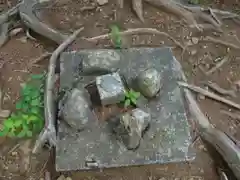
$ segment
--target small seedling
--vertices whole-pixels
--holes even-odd
[[[111,39],[116,49],[117,48],[121,48],[122,46],[122,41],[119,28],[117,25],[112,25],[111,28]]]
[[[0,132],[0,136],[19,137],[19,138],[26,137],[31,137],[35,134],[39,132],[40,132],[43,127],[44,123],[43,112],[43,95],[44,89],[43,83],[45,78],[45,74],[41,74],[39,75],[32,75],[28,83],[24,84],[22,87],[20,100],[16,103],[16,108],[17,112],[12,114],[11,115],[10,117],[3,122],[3,128]]]
[[[125,94],[124,107],[126,108],[131,105],[132,105],[136,106],[137,102],[137,100],[140,96],[140,93],[135,91],[131,89],[130,90],[125,92]]]

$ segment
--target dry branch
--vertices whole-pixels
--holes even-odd
[[[165,36],[171,40],[179,47],[182,49],[184,49],[184,46],[179,42],[171,36],[165,32],[158,31],[157,29],[151,28],[137,28],[133,29],[129,29],[125,31],[119,33],[119,35],[123,36],[139,34],[153,34]],[[111,38],[110,35],[112,34],[108,33],[106,34],[97,36],[89,38],[86,38],[86,40],[91,41],[96,41],[105,39],[109,39]]]
[[[205,83],[208,87],[220,94],[223,95],[232,97],[236,97],[236,94],[234,90],[226,89],[225,89],[221,87],[217,84],[210,81],[207,81],[209,82]]]
[[[212,99],[227,105],[229,106],[237,109],[240,110],[240,105],[234,102],[220,96],[216,95],[216,94],[203,89],[197,86],[191,85],[183,82],[179,82],[179,85],[183,87],[187,88],[193,91],[201,94]]]
[[[47,76],[45,93],[44,97],[45,119],[45,126],[41,133],[40,134],[33,149],[33,153],[37,153],[39,150],[45,143],[47,140],[50,144],[50,146],[55,146],[56,144],[56,130],[55,125],[56,121],[55,114],[55,102],[53,96],[54,86],[54,82],[56,63],[59,56],[61,52],[65,50],[67,47],[69,45],[75,40],[78,35],[83,29],[84,28],[80,28],[80,29],[76,31],[59,46],[53,53],[50,59],[49,63],[48,72]]]
[[[229,57],[230,56],[225,56],[221,61],[216,64],[216,65],[206,72],[204,73],[207,75],[213,74],[214,73],[219,69],[228,61]]]
[[[207,36],[205,37],[199,41],[210,42],[223,45],[227,47],[228,47],[238,50],[240,49],[240,46],[227,42],[222,40],[213,38],[214,37]]]
[[[236,120],[240,122],[240,115],[239,114],[224,110],[222,110],[219,112],[230,117],[231,118]]]

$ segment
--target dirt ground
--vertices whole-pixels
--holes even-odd
[[[203,87],[203,83],[210,80],[216,83],[221,87],[228,89],[235,89],[235,83],[240,80],[240,52],[224,46],[211,43],[201,42],[201,36],[207,35],[227,41],[236,44],[240,46],[240,27],[231,20],[224,21],[224,34],[218,34],[211,32],[207,32],[203,34],[191,31],[187,27],[182,20],[161,11],[147,4],[144,4],[144,13],[145,23],[140,22],[131,9],[130,5],[127,1],[123,9],[121,9],[112,1],[103,6],[94,7],[94,1],[86,0],[58,0],[54,7],[48,7],[42,10],[42,20],[65,33],[71,33],[73,30],[83,26],[84,30],[78,40],[72,45],[73,49],[98,48],[112,48],[111,42],[104,40],[94,43],[90,43],[82,39],[84,37],[91,37],[103,34],[109,32],[109,26],[116,22],[122,30],[130,28],[148,27],[155,28],[168,33],[183,44],[192,46],[183,56],[181,49],[177,48],[173,49],[174,54],[181,63],[190,82]],[[198,180],[202,179],[211,180],[219,179],[213,161],[203,143],[198,139],[193,145],[196,152],[196,160],[180,164],[155,165],[136,167],[109,169],[101,171],[77,172],[66,173],[74,180],[152,180],[163,180],[168,179],[181,180]],[[19,96],[20,85],[26,80],[30,73],[38,73],[46,70],[48,59],[44,60],[36,66],[29,65],[32,61],[46,51],[52,51],[57,45],[47,41],[41,37],[32,35],[38,39],[36,40],[26,39],[25,34],[23,32],[11,38],[7,44],[0,51],[0,64],[4,62],[4,67],[0,70],[2,76],[4,87],[4,108],[14,110],[14,105]],[[36,156],[30,155],[31,148],[34,140],[18,140],[0,137],[0,179],[29,180],[37,180],[44,177],[44,171],[50,171],[54,180],[61,174],[54,171],[54,161],[50,158],[50,154],[47,150]],[[214,125],[240,141],[239,121],[231,118],[221,113],[220,110],[230,110],[227,106],[208,99],[203,97],[199,97],[199,102],[202,110]],[[124,39],[124,47],[158,47],[167,46],[176,47],[173,43],[165,37],[161,36],[147,35],[138,36],[134,35]],[[207,76],[204,73],[217,64],[216,63],[224,57],[229,58],[227,62],[215,72]],[[235,8],[240,8],[240,2],[229,0],[225,6],[217,4],[213,4],[215,7],[227,9]],[[240,103],[240,93],[237,91],[237,97],[229,98],[235,102]],[[0,9],[7,9],[7,3],[2,3]],[[83,7],[92,7],[90,10],[84,10]]]

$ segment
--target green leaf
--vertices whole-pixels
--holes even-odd
[[[40,114],[41,112],[40,108],[38,107],[32,107],[30,110],[31,113],[34,114]]]
[[[124,102],[124,106],[126,109],[129,105],[130,107],[131,102],[130,99],[126,99],[126,101]]]
[[[7,136],[7,135],[9,131],[10,130],[6,128],[2,128],[4,129],[0,131],[0,137],[2,137]]]
[[[119,28],[117,27],[119,26],[113,25],[111,27],[111,38],[115,46],[115,47],[120,48],[121,48],[122,42]]]
[[[32,76],[31,74],[31,79],[42,79],[44,76],[44,74],[33,74]]]
[[[22,120],[18,119],[19,120],[15,120],[14,125],[16,127],[20,127],[22,124]]]
[[[34,122],[34,121],[38,121],[39,118],[35,115],[31,115],[31,117],[30,115],[28,120]]]
[[[130,98],[130,96],[129,92],[126,91],[125,93],[125,97]]]
[[[133,98],[134,99],[131,99],[132,104],[136,105],[137,103],[137,99]]]
[[[27,131],[27,133],[26,131],[27,137],[32,137],[33,133],[31,131]]]
[[[10,129],[11,128],[14,126],[14,122],[13,119],[9,118],[10,119],[5,120],[3,124],[3,126]]]
[[[27,136],[26,131],[22,130],[21,132],[17,134],[18,139],[19,138],[22,138],[26,136],[26,134]]]
[[[37,106],[41,105],[41,102],[39,98],[35,99],[34,98],[31,102],[32,107],[33,106]]]
[[[134,95],[134,98],[138,99],[139,98],[141,94],[138,92],[134,92],[133,97]]]
[[[16,109],[18,110],[22,108],[22,102],[20,101],[16,103]]]

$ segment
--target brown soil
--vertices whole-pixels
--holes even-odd
[[[145,27],[151,27],[168,33],[183,43],[191,43],[193,37],[197,37],[198,43],[190,48],[189,54],[186,52],[182,58],[180,49],[175,48],[173,52],[177,59],[181,62],[189,81],[202,86],[202,81],[211,80],[215,82],[220,86],[228,89],[233,87],[234,82],[238,81],[240,76],[239,68],[240,66],[239,60],[240,52],[216,44],[200,42],[201,33],[191,32],[184,24],[182,20],[164,13],[146,4],[144,6],[144,12],[145,22],[141,23],[132,12],[130,7],[130,3],[126,3],[124,9],[119,9],[117,5],[112,2],[92,10],[81,12],[80,7],[92,5],[92,1],[61,0],[52,8],[48,8],[44,10],[43,20],[62,31],[69,33],[75,29],[84,26],[84,32],[80,35],[83,37],[91,37],[109,32],[109,25],[116,22],[123,29]],[[81,172],[74,172],[67,174],[73,179],[110,180],[133,179],[143,180],[186,179],[193,180],[198,179],[215,180],[219,179],[216,173],[212,158],[209,155],[203,143],[198,139],[194,144],[197,153],[195,161],[178,164],[158,165],[110,169],[105,170],[102,172],[95,171]],[[11,39],[0,51],[0,61],[6,61],[5,66],[1,71],[4,81],[4,89],[5,95],[4,108],[14,110],[14,106],[19,94],[20,83],[24,82],[30,73],[34,73],[41,72],[46,69],[47,60],[44,60],[41,67],[32,67],[26,68],[33,58],[40,56],[47,49],[52,49],[56,47],[39,39],[36,41],[29,40],[25,41],[19,40],[25,34],[20,34]],[[60,175],[54,171],[53,161],[49,160],[49,153],[46,151],[37,156],[29,156],[33,141],[18,141],[0,137],[0,179],[5,179],[24,180],[31,177],[39,180],[47,170],[51,172],[54,180]],[[210,120],[215,126],[240,140],[239,122],[224,115],[219,112],[222,108],[228,110],[229,107],[205,98],[199,101],[203,112],[208,116]],[[147,46],[155,47],[164,46],[175,46],[171,41],[162,36],[146,35],[138,36],[134,35],[123,40],[126,47]],[[224,34],[220,38],[240,45],[240,41],[236,37],[240,37],[240,28],[230,20],[225,21]],[[74,45],[72,45],[73,49],[94,48],[102,48],[111,47],[111,42],[103,40],[97,43],[91,43],[78,39]],[[227,54],[231,56],[227,63],[221,68],[209,76],[205,76],[199,65],[206,71],[216,64],[215,60],[219,57],[225,57]],[[225,8],[230,9],[235,2],[229,0]],[[240,94],[235,98],[229,98],[234,101],[240,104]],[[105,108],[103,118],[112,109]],[[19,144],[10,154],[9,151],[18,144]],[[207,32],[208,35],[215,36],[212,32]],[[218,5],[214,4],[214,6],[221,7]]]

